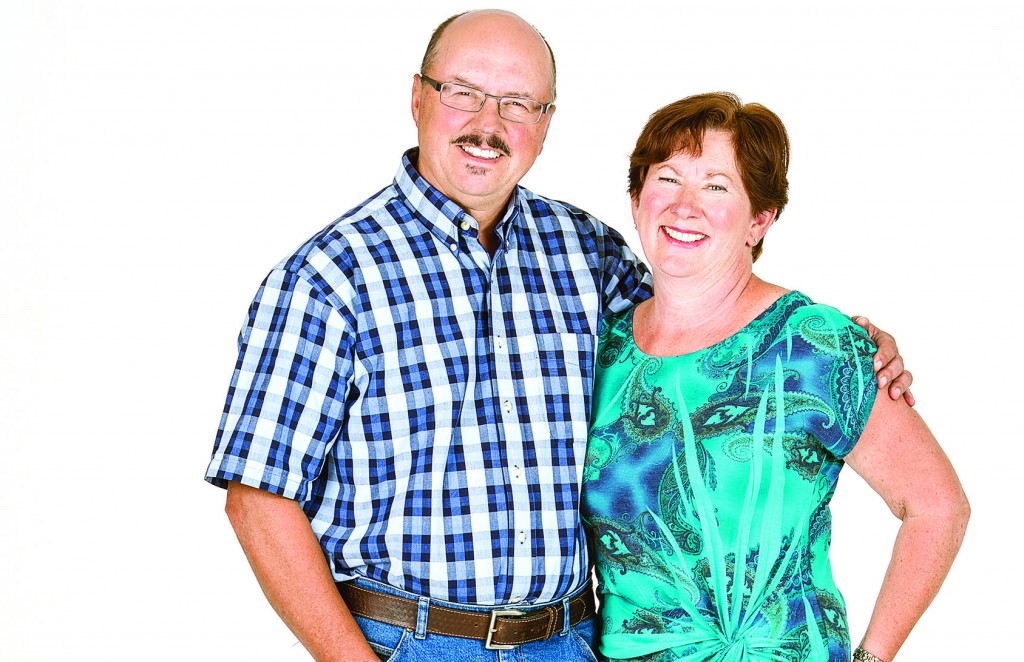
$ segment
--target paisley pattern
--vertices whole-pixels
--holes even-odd
[[[632,341],[632,310],[607,319],[602,329],[589,444],[584,471],[582,511],[595,551],[603,625],[600,652],[612,660],[710,662],[849,661],[850,651],[844,602],[832,579],[828,555],[832,519],[828,507],[844,460],[861,434],[874,401],[873,346],[865,333],[837,310],[815,303],[797,291],[783,296],[737,334],[709,348],[681,356],[659,358],[643,354]]]

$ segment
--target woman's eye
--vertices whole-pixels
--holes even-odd
[[[670,183],[678,183],[678,180],[674,178],[661,176],[663,177],[658,177],[658,180],[663,182]]]

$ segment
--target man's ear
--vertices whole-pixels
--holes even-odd
[[[420,106],[423,84],[419,75],[414,73],[411,97],[411,110],[414,122],[418,128]]]

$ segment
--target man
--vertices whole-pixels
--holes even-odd
[[[586,545],[577,510],[599,318],[650,296],[647,274],[618,234],[575,207],[536,196],[517,184],[540,154],[555,106],[555,65],[550,49],[537,30],[507,11],[477,11],[451,18],[436,29],[411,93],[419,147],[406,153],[394,183],[319,233],[271,272],[252,303],[207,479],[228,489],[226,511],[268,600],[316,660],[378,660],[400,648],[402,659],[498,659],[498,649],[515,647],[524,660],[590,659],[593,602]],[[892,385],[906,390],[909,374]],[[901,373],[898,356],[888,375]]]

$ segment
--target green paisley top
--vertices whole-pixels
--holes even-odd
[[[738,333],[708,348],[685,355],[659,358],[645,354],[633,343],[632,310],[607,319],[602,330],[582,499],[583,518],[590,531],[599,582],[602,624],[601,653],[611,659],[703,661],[849,661],[850,653],[844,601],[833,580],[828,556],[831,520],[828,508],[845,455],[851,451],[867,421],[876,393],[870,338],[846,316],[795,291],[787,293]]]

